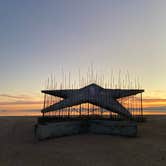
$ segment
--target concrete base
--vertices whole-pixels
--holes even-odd
[[[137,136],[137,126],[136,122],[126,121],[115,121],[103,120],[105,121],[101,120],[93,120],[93,122],[91,124],[89,129],[91,133],[100,134],[104,134],[115,135],[124,136],[133,137]]]
[[[97,134],[106,134],[113,135],[126,136],[133,137],[137,136],[137,125],[135,122],[127,121],[119,121],[101,120],[90,120],[86,121],[77,121],[57,122],[50,122],[42,124],[37,124],[35,127],[35,135],[38,140],[42,140],[47,138],[58,137],[83,133],[88,133],[86,132]]]

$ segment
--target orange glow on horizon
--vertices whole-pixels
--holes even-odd
[[[43,107],[43,103],[42,99],[38,100],[34,99],[33,101],[32,98],[29,102],[29,100],[24,100],[19,103],[20,102],[13,102],[13,99],[10,103],[9,100],[6,102],[1,102],[0,105],[0,116],[5,116],[5,111],[7,115],[15,116],[14,115],[18,116],[19,115],[40,115],[40,111]],[[160,114],[161,115],[166,115],[166,109],[165,112],[162,110],[160,112],[159,108],[158,110],[155,110],[155,107],[166,107],[166,99],[143,99],[143,100],[144,115],[156,115]],[[82,103],[82,107],[86,108],[88,107],[87,103],[83,104]],[[152,112],[150,109],[148,110],[145,109],[151,108],[149,107],[153,108]],[[39,110],[39,112],[36,112],[35,110]],[[90,103],[89,105],[91,107],[92,107]],[[77,105],[76,108],[78,107]],[[28,111],[29,109],[29,113]],[[33,111],[34,109],[34,112]],[[11,111],[11,114],[10,113]]]
[[[151,107],[157,107],[166,106],[166,99],[143,99],[143,106],[144,108]]]
[[[144,111],[143,115],[166,115],[166,112],[156,111],[146,111],[148,110]]]

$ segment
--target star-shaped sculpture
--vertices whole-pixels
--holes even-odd
[[[48,107],[43,109],[42,111],[43,113],[57,110],[77,105],[84,103],[90,103],[97,106],[101,107],[112,112],[117,113],[128,118],[132,117],[131,116],[130,112],[116,100],[118,99],[129,96],[144,92],[144,90],[139,90],[131,89],[133,90],[119,89],[106,89],[99,86],[95,84],[91,84],[87,86],[80,89],[66,90],[43,90],[42,93],[48,94],[54,96],[60,97],[65,99]]]

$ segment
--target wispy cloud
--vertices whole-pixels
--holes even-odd
[[[161,111],[165,111],[166,113],[166,106],[160,106],[156,107],[146,107],[145,110],[151,110],[158,111],[156,110]]]
[[[13,95],[9,94],[5,93],[7,94],[0,94],[0,108],[1,112],[0,113],[2,114],[6,114],[4,113],[10,114],[10,111],[16,111],[20,110],[24,112],[24,111],[28,109],[29,110],[41,109],[43,103],[42,99],[38,96],[34,94],[30,95],[26,94],[19,94]],[[34,111],[31,112],[34,113]],[[4,111],[1,110],[6,110]],[[9,111],[6,111],[7,110]]]
[[[16,95],[4,94],[0,94],[0,97],[2,97],[14,99],[25,99],[23,100],[27,99],[31,99],[33,97],[26,95]]]
[[[165,102],[166,104],[166,99],[146,99],[146,98],[142,100],[145,102]]]
[[[165,99],[166,95],[166,90],[155,90],[151,91],[145,91],[144,97],[148,99],[157,99],[155,98],[161,99]]]
[[[37,104],[41,104],[44,102],[40,101],[22,101],[21,99],[21,101],[7,102],[0,102],[0,105],[23,105],[32,104],[30,105]]]
[[[144,108],[153,108],[162,107],[166,106],[166,99],[159,99],[155,98],[157,99],[143,99],[143,104]]]
[[[22,114],[27,115],[40,113],[41,107],[42,109],[43,100],[39,97],[28,95],[23,94],[19,95],[1,94],[0,95],[0,96],[2,100],[0,100],[0,114],[3,115],[7,114],[9,115],[13,114],[12,115],[16,114],[17,115]],[[145,112],[147,111],[151,111],[153,112],[157,111],[162,112],[166,111],[166,100],[164,97],[163,99],[159,98],[144,98],[143,100],[143,104]]]
[[[0,110],[0,116],[34,116],[32,115],[37,116],[41,115],[40,109],[27,109],[25,110]]]
[[[4,113],[8,111],[9,110],[0,110],[0,113]]]

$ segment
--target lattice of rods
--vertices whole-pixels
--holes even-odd
[[[124,118],[122,116],[118,114],[105,109],[95,105],[88,103],[84,103],[74,106],[65,108],[58,110],[53,111],[44,113],[44,116],[53,116],[61,118],[64,117],[100,117],[109,118],[115,120],[119,120]],[[144,119],[143,118],[142,98],[142,93],[135,95],[118,99],[118,102],[126,108],[131,114],[133,119],[140,120]],[[44,97],[44,108],[46,108],[63,100],[62,98],[56,97],[49,95],[45,94]],[[119,110],[121,109],[119,106]]]

